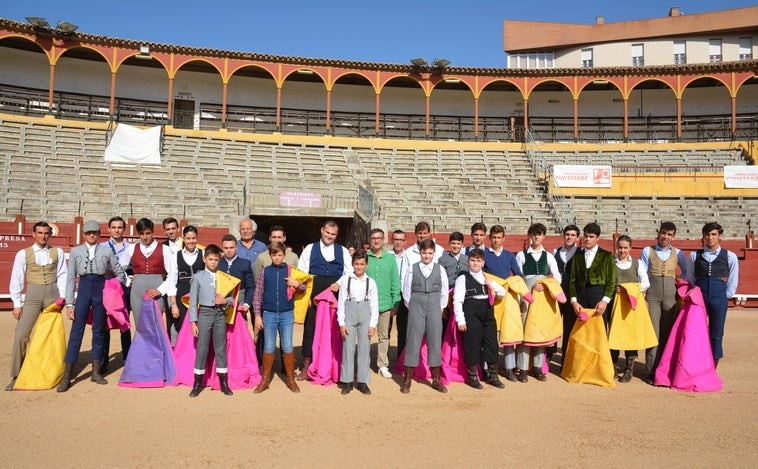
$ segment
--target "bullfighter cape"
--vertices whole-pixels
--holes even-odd
[[[534,291],[532,295],[534,300],[529,307],[524,329],[524,344],[530,346],[545,346],[554,344],[559,340],[563,332],[563,323],[558,303],[566,303],[566,297],[559,282],[555,279],[546,277],[539,280],[535,284],[543,284],[543,291]]]
[[[176,374],[175,364],[169,340],[159,305],[157,301],[145,295],[135,335],[118,384],[123,387],[163,387],[166,383],[170,384],[174,381]]]
[[[28,346],[26,356],[14,386],[14,390],[41,390],[50,389],[60,384],[63,375],[66,346],[64,327],[61,312],[64,301],[61,297],[43,310],[36,321],[34,334]]]
[[[698,392],[709,392],[720,391],[723,387],[723,383],[717,373],[714,365],[707,324],[707,315],[701,290],[698,286],[690,287],[685,280],[677,284],[678,292],[683,302],[683,307],[675,322],[655,373],[654,382],[656,386],[667,386],[679,390]]]
[[[491,280],[504,287],[506,293],[504,297],[494,299],[493,307],[499,335],[498,338],[501,345],[515,345],[523,342],[523,326],[521,318],[520,301],[518,296],[522,296],[526,301],[531,302],[532,298],[528,288],[525,283],[522,277],[513,275],[505,279],[489,274],[484,274]]]
[[[237,317],[233,323],[226,326],[227,374],[229,387],[234,390],[248,389],[259,384],[261,380],[254,343],[246,322],[240,311],[236,311]],[[173,353],[177,371],[173,385],[180,385],[193,386],[194,380],[194,363],[196,355],[197,338],[193,336],[189,322],[189,315],[186,315],[183,326],[180,330]],[[203,381],[203,386],[209,386],[215,390],[220,389],[218,377],[216,370],[214,349],[211,347],[208,354]]]
[[[129,312],[125,305],[123,288],[117,277],[106,279],[103,291],[103,305],[106,311],[106,330],[117,329],[121,332],[130,331],[131,325],[129,318]],[[92,325],[93,323],[92,309],[91,308],[87,320],[87,324]]]
[[[289,269],[289,276],[293,278],[300,283],[306,285],[306,290],[303,292],[298,292],[290,287],[288,287],[288,297],[294,298],[294,323],[303,324],[306,316],[313,287],[313,276],[307,273],[290,266]]]
[[[307,371],[307,375],[312,384],[330,385],[339,381],[342,352],[342,340],[336,316],[337,302],[333,292],[327,288],[312,299],[316,302],[316,320],[312,351],[312,362]]]
[[[237,310],[239,295],[241,280],[224,272],[216,271],[216,293],[225,298],[231,296],[232,298],[232,304],[226,307],[224,311],[226,319],[226,323],[230,325],[235,323],[235,320],[237,316]]]
[[[614,350],[640,350],[655,347],[658,343],[645,298],[642,293],[640,283],[624,283],[618,285],[620,292],[615,295],[608,338],[610,348]]]
[[[450,382],[465,382],[467,378],[467,366],[464,360],[463,333],[458,330],[457,324],[452,314],[451,316],[443,338],[441,349],[441,382],[443,377],[448,381],[443,384]],[[422,358],[419,363],[426,367],[426,358],[427,354],[426,343],[424,340]]]
[[[595,309],[583,309],[574,326],[571,333],[561,376],[571,383],[581,383],[594,384],[605,387],[615,387],[615,372],[610,353],[603,316],[596,313]]]

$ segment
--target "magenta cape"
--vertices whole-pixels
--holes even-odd
[[[124,365],[124,369],[118,384],[124,387],[162,387],[167,383],[172,383],[177,375],[169,340],[159,305],[151,298],[145,296],[142,307],[134,338]]]
[[[699,287],[690,287],[686,284],[680,284],[678,288],[678,292],[683,301],[683,307],[675,322],[655,373],[654,385],[667,386],[680,390],[698,392],[711,392],[723,390],[723,383],[715,369],[709,337],[706,312],[702,293]]]
[[[464,360],[463,333],[458,330],[457,324],[452,314],[447,325],[441,348],[441,382],[443,377],[446,378],[445,385],[449,382],[465,382],[467,378],[467,367]],[[423,350],[422,354],[424,366],[426,366],[427,347],[424,339]],[[402,365],[402,360],[398,362]]]
[[[312,362],[307,371],[308,378],[313,384],[330,385],[339,381],[342,352],[342,340],[336,316],[337,301],[332,291],[327,289],[312,299],[316,302],[316,320],[312,351]]]
[[[106,326],[108,330],[113,329],[118,329],[122,332],[130,331],[131,325],[129,317],[129,312],[125,305],[123,288],[117,277],[106,279],[103,292],[103,304],[106,310]],[[90,310],[87,320],[87,324],[92,325],[93,323],[92,310]]]
[[[229,387],[234,390],[248,389],[258,385],[261,381],[255,349],[255,345],[245,320],[238,309],[234,323],[226,326],[227,373]],[[191,326],[189,322],[189,315],[185,315],[184,322],[179,332],[173,354],[177,370],[176,378],[173,382],[174,385],[194,386],[194,367],[197,339],[192,334]],[[202,384],[216,390],[220,388],[216,368],[214,351],[211,345],[205,365],[206,372]]]

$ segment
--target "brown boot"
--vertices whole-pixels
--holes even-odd
[[[92,370],[91,381],[96,383],[100,385],[104,385],[107,384],[107,380],[104,378],[100,372],[100,360],[94,360],[92,364]]]
[[[73,364],[66,363],[65,366],[63,377],[60,384],[57,389],[57,392],[66,392],[69,388],[71,384],[70,382],[72,369],[73,368]]]
[[[431,387],[441,393],[447,393],[447,388],[441,383],[440,378],[440,373],[441,367],[431,367],[432,377],[432,382]]]
[[[298,381],[302,381],[307,380],[308,377],[307,372],[309,367],[311,363],[311,357],[303,357],[303,366],[300,373],[298,374],[296,378]]]
[[[403,383],[399,391],[404,394],[409,394],[413,375],[414,367],[405,366],[404,371],[403,379]]]
[[[297,384],[294,376],[295,364],[295,359],[294,352],[291,352],[283,354],[283,361],[285,369],[286,377],[286,385],[291,391],[299,394],[300,390]]]
[[[274,354],[263,352],[262,363],[263,370],[262,375],[262,379],[259,385],[255,388],[253,392],[257,394],[262,392],[268,389],[269,387],[270,378],[274,359]]]

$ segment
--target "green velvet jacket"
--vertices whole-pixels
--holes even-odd
[[[594,285],[605,284],[604,295],[609,298],[613,298],[616,285],[616,268],[614,258],[612,253],[603,249],[598,247],[593,263],[588,270],[585,263],[584,249],[578,250],[572,258],[571,269],[571,276],[569,282],[569,298],[577,297],[578,288],[584,287],[587,283],[587,277],[589,274],[589,284]]]

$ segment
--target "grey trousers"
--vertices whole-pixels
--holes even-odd
[[[133,276],[133,282],[131,286],[130,299],[131,306],[134,318],[134,322],[132,324],[133,329],[136,330],[143,303],[145,292],[149,289],[153,289],[159,287],[163,282],[163,277],[159,274],[138,274]],[[164,303],[162,300],[157,303],[163,307]]]
[[[213,308],[201,306],[198,311],[198,315],[197,326],[199,331],[197,341],[196,356],[194,368],[194,374],[202,374],[205,372],[207,357],[212,336],[216,362],[216,369],[217,373],[227,373],[226,338],[226,321],[224,311],[218,308]]]
[[[425,335],[428,348],[428,367],[441,367],[442,318],[439,299],[439,292],[427,294],[413,292],[409,304],[408,321],[406,339],[404,366],[415,367],[419,365],[421,343]]]
[[[13,347],[11,355],[11,365],[10,374],[11,378],[17,377],[25,357],[32,330],[42,310],[59,298],[59,292],[56,282],[46,285],[28,284],[21,316],[16,324]]]
[[[659,363],[661,354],[667,341],[674,323],[678,314],[678,308],[676,298],[675,277],[658,277],[650,276],[650,287],[647,292],[646,298],[650,315],[656,335],[658,339],[658,346],[647,349],[645,356],[646,370],[648,374],[654,373]]]
[[[342,362],[340,368],[340,381],[344,383],[353,383],[355,375],[355,367],[357,361],[357,382],[362,383],[368,383],[370,378],[369,374],[370,356],[370,339],[368,335],[370,316],[370,305],[368,301],[360,301],[346,300],[345,305],[345,325],[348,331],[347,337],[343,339]],[[357,340],[357,360],[355,359],[356,347]]]

